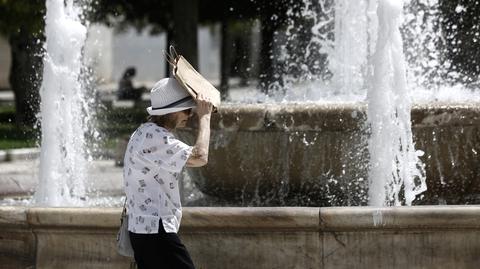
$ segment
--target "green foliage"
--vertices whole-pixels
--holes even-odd
[[[92,11],[89,15],[90,20],[97,22],[102,22],[111,25],[115,25],[120,30],[124,29],[127,26],[133,26],[139,30],[143,29],[149,26],[152,34],[158,33],[165,30],[168,26],[171,19],[171,12],[170,14],[172,0],[157,1],[141,0],[132,1],[126,0],[99,0],[94,2],[94,6]]]
[[[106,137],[116,137],[130,134],[137,128],[139,124],[146,121],[147,114],[144,107],[124,108],[113,108],[109,107],[100,112],[97,112],[97,118],[99,131]]]
[[[89,16],[92,21],[102,22],[116,26],[121,30],[127,25],[136,27],[139,30],[149,26],[153,34],[169,29],[172,25],[173,21],[172,14],[172,5],[174,0],[153,1],[145,0],[96,0],[94,4],[93,12]],[[267,14],[275,13],[282,18],[293,0],[278,0],[274,1],[268,0],[198,0],[199,16],[199,23],[206,24],[228,20],[250,20],[254,18],[259,18]]]
[[[36,147],[38,139],[38,131],[35,129],[27,127],[18,128],[15,124],[15,111],[13,106],[0,106],[0,149],[4,150],[5,149],[23,148],[30,147]]]
[[[4,106],[0,106],[0,123],[3,122],[7,123],[14,122],[15,122],[15,109],[13,105],[6,105]]]
[[[146,121],[147,114],[143,105],[142,107],[126,108],[119,108],[105,107],[97,112],[97,126],[102,138],[101,145],[108,148],[114,147],[116,139],[128,136],[142,123]],[[40,136],[40,130],[26,126],[18,127],[14,124],[15,111],[13,106],[0,105],[0,149],[7,149],[27,147],[36,147]]]
[[[25,139],[16,139],[12,138],[14,139],[0,139],[0,149],[3,150],[11,149],[26,148],[30,148],[37,147],[37,141],[33,139],[23,140]]]
[[[43,30],[44,24],[43,20],[45,13],[45,0],[0,0],[0,33],[6,36],[13,34],[20,30],[34,34],[40,34]]]
[[[15,124],[7,123],[0,123],[0,149],[7,149],[23,147],[32,147],[36,146],[38,135],[38,131],[35,129],[26,127],[22,128],[15,127]]]

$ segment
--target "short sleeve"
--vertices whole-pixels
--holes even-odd
[[[173,134],[162,128],[155,127],[157,128],[151,128],[145,132],[145,136],[141,147],[138,153],[139,157],[170,172],[179,172],[182,170],[191,154],[193,148],[174,137]]]

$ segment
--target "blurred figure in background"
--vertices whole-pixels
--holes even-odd
[[[118,90],[117,95],[118,100],[132,100],[136,101],[140,100],[143,92],[147,90],[146,89],[145,87],[134,88],[132,80],[134,76],[135,78],[136,72],[136,71],[135,67],[128,67],[125,71],[122,77],[119,82],[119,86]]]

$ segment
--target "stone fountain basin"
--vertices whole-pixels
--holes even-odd
[[[197,268],[219,269],[284,268],[337,268],[453,268],[474,269],[478,268],[480,253],[480,206],[417,206],[411,207],[372,208],[368,207],[294,208],[290,207],[262,208],[205,208],[199,207],[185,208],[180,235],[190,252]],[[0,207],[0,268],[74,269],[79,268],[129,268],[130,260],[115,254],[115,238],[119,223],[121,208],[78,208]]]
[[[265,205],[338,206],[366,204],[368,159],[365,119],[366,106],[362,104],[325,104],[304,103],[300,104],[285,104],[223,105],[213,117],[209,164],[201,169],[191,169],[189,172],[202,192],[233,205]],[[464,204],[480,202],[480,116],[480,104],[436,104],[414,105],[411,114],[415,147],[425,152],[422,160],[426,166],[428,191],[414,204]],[[196,133],[193,119],[190,129],[179,132],[180,136],[193,144]]]

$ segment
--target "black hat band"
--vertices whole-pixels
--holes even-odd
[[[164,109],[169,108],[175,107],[180,104],[191,100],[194,99],[190,96],[188,96],[184,98],[167,105],[166,106],[154,108],[152,106],[152,110]]]

